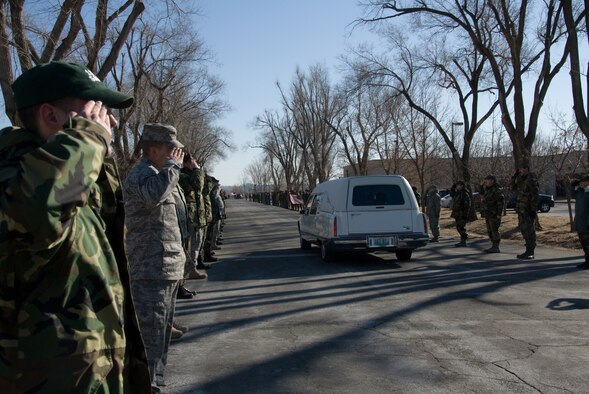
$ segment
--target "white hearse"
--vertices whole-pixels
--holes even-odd
[[[327,181],[320,184],[311,193],[298,221],[301,249],[309,249],[313,243],[321,246],[321,256],[324,261],[332,260],[335,253],[349,251],[363,251],[370,252],[380,250],[395,252],[398,260],[405,261],[410,260],[414,249],[426,245],[429,239],[425,216],[421,211],[410,185],[404,177],[396,175],[388,176],[366,176],[350,177]]]

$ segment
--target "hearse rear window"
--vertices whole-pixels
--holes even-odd
[[[404,205],[405,203],[401,188],[397,185],[364,185],[354,187],[353,192],[352,204],[355,206],[371,206]]]

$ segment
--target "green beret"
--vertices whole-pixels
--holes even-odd
[[[38,65],[26,71],[15,80],[12,86],[17,110],[39,104],[50,102],[67,97],[71,97],[89,100],[101,101],[107,106],[113,108],[126,108],[132,105],[133,97],[107,87],[89,70],[78,64],[54,61],[49,63]]]

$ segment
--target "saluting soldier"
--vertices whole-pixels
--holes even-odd
[[[128,271],[122,248],[122,230],[115,217],[121,217],[118,172],[110,155],[111,129],[117,123],[108,108],[127,108],[134,102],[132,97],[106,87],[92,72],[81,65],[63,62],[51,62],[36,66],[24,72],[13,84],[14,98],[22,128],[11,127],[0,130],[0,342],[0,387],[2,392],[14,393],[33,392],[56,393],[85,392],[149,392],[150,386],[145,356],[128,287]]]
[[[511,182],[511,188],[516,194],[516,211],[518,215],[518,224],[523,237],[525,241],[526,250],[522,254],[518,254],[516,258],[523,259],[534,259],[534,255],[536,244],[536,238],[535,223],[537,216],[537,208],[538,192],[539,188],[537,178],[535,174],[529,171],[529,165],[527,161],[524,161],[519,164],[516,172],[513,176]]]
[[[500,253],[499,244],[500,246],[501,235],[499,231],[504,207],[504,198],[503,189],[497,184],[495,175],[487,175],[483,182],[483,188],[481,210],[481,214],[485,219],[488,235],[492,243],[491,247],[484,251],[488,253]]]
[[[130,266],[132,294],[137,303],[136,307],[142,335],[145,344],[151,379],[152,391],[158,392],[165,383],[164,377],[168,348],[171,338],[176,295],[180,281],[183,277],[186,258],[183,245],[182,218],[178,204],[184,200],[183,193],[178,184],[184,155],[183,146],[177,139],[177,131],[172,125],[154,123],[144,125],[141,141],[143,156],[130,171],[124,183],[124,192],[126,215],[125,221],[127,230],[126,245]]]

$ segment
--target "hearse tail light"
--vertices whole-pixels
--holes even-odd
[[[336,237],[337,235],[337,217],[338,216],[334,217],[333,224],[333,236]]]
[[[427,222],[425,215],[422,215],[424,227],[424,232],[427,233],[428,233],[428,229]]]

